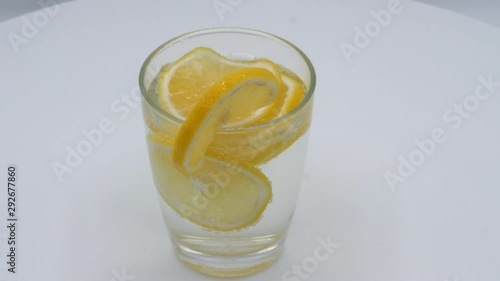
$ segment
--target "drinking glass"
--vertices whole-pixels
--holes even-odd
[[[165,223],[179,259],[194,269],[210,275],[221,276],[238,276],[258,271],[273,262],[281,253],[292,218],[302,182],[312,110],[315,74],[312,64],[303,52],[291,43],[277,36],[261,31],[239,28],[212,28],[192,32],[179,36],[161,45],[148,56],[140,71],[140,86],[151,168]],[[235,127],[222,127],[208,148],[217,156],[205,158],[206,163],[224,163],[193,175],[182,175],[172,163],[169,155],[173,145],[157,139],[174,139],[184,121],[164,110],[158,100],[157,77],[163,66],[173,63],[193,49],[200,46],[210,48],[226,57],[238,60],[266,58],[299,77],[304,83],[304,97],[298,106],[290,112],[273,120],[254,125]],[[271,187],[267,190],[271,198],[257,220],[241,229],[235,230],[214,229],[196,223],[193,216],[202,216],[216,207],[212,203],[236,186],[241,186],[241,171],[245,169],[266,177]],[[236,201],[229,210],[217,210],[229,215],[240,212]],[[233,158],[242,160],[233,164]]]

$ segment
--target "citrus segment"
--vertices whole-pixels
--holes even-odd
[[[287,75],[283,75],[283,83],[286,87],[286,93],[283,98],[283,102],[282,102],[277,118],[287,114],[298,106],[304,98],[305,90],[302,85],[300,79],[297,77],[292,77]]]
[[[287,149],[309,129],[311,120],[308,116],[311,107],[307,106],[299,114],[302,116],[288,120],[284,120],[276,125],[263,128],[257,130],[234,133],[219,133],[208,149],[207,155],[225,160],[234,163],[245,163],[249,165],[259,166],[273,159]],[[231,137],[226,135],[232,134]]]
[[[274,101],[279,91],[279,83],[271,72],[265,69],[257,68],[245,68],[233,73],[212,85],[208,90],[199,97],[194,106],[192,111],[188,116],[179,130],[176,137],[174,147],[172,154],[173,161],[181,171],[188,173],[193,172],[197,167],[201,159],[203,158],[208,147],[221,127],[226,124],[229,114],[239,115],[241,108],[237,105],[244,104],[243,109],[253,108],[257,109],[267,105]],[[247,91],[248,87],[254,87],[259,86],[251,92]]]
[[[198,47],[188,53],[175,62],[163,67],[159,75],[158,84],[158,98],[163,109],[179,119],[185,119],[193,109],[194,104],[205,91],[212,85],[226,76],[243,68],[263,68],[268,70],[273,73],[276,79],[281,83],[280,70],[277,65],[271,61],[266,59],[250,60],[245,61],[239,60],[231,60],[206,47]],[[234,122],[236,126],[252,121],[259,116],[253,112],[248,112],[243,116],[230,115],[227,123],[229,126]]]
[[[242,229],[252,225],[258,221],[272,197],[271,184],[264,174],[254,167],[242,165],[237,166],[218,159],[207,157],[203,163],[200,172],[187,176],[175,168],[171,160],[171,146],[165,145],[162,141],[158,142],[154,137],[148,138],[150,149],[150,157],[154,171],[154,180],[160,194],[167,204],[181,216],[196,224],[211,230],[230,231]]]
[[[228,159],[237,163],[245,163],[253,165],[259,165],[266,162],[275,157],[285,150],[308,130],[310,123],[310,118],[305,118],[309,113],[310,109],[307,107],[296,114],[305,116],[302,118],[287,118],[278,123],[250,130],[232,131],[219,132],[214,139],[209,148],[209,152],[213,155],[225,156]],[[283,85],[282,90],[275,101],[266,108],[267,112],[260,121],[271,121],[287,114],[297,107],[302,102],[305,93],[305,89],[299,77],[283,71],[282,76]]]

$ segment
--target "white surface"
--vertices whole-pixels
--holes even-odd
[[[305,180],[284,255],[267,270],[239,280],[282,280],[282,274],[312,256],[319,239],[329,237],[341,246],[308,276],[307,280],[378,281],[498,280],[500,273],[500,173],[500,87],[455,131],[441,116],[446,110],[474,93],[480,75],[493,75],[493,80],[500,81],[500,30],[464,16],[416,2],[403,2],[403,10],[348,64],[339,47],[342,42],[353,44],[354,27],[364,27],[372,18],[369,12],[385,8],[388,1],[366,1],[365,5],[350,1],[231,1],[238,4],[220,20],[211,1],[104,1],[89,0],[63,3],[56,15],[15,53],[7,37],[10,32],[20,33],[24,23],[22,16],[0,24],[0,126],[1,235],[4,235],[6,165],[16,163],[19,171],[18,280],[137,280],[212,280],[183,266],[175,259],[155,196],[146,150],[140,109],[131,103],[129,116],[112,109],[137,86],[139,68],[148,54],[161,43],[184,32],[212,26],[241,26],[265,30],[286,38],[300,47],[311,59],[317,70],[315,108]],[[384,178],[385,171],[396,171],[400,154],[406,157],[416,148],[413,140],[427,137],[440,126],[449,138],[392,193]],[[66,145],[74,148],[84,137],[81,130],[95,129],[104,118],[112,120],[115,129],[60,183],[51,167],[53,161],[64,162]],[[0,267],[4,273],[5,242],[3,238]],[[122,270],[130,277],[118,279]],[[35,13],[25,15],[29,21]]]
[[[0,22],[22,15],[29,12],[35,11],[45,6],[49,6],[68,1],[72,0],[4,0],[0,2]]]
[[[478,0],[474,1],[460,0],[416,0],[430,5],[434,5],[449,10],[471,17],[475,18],[480,21],[494,25],[500,28],[500,17],[498,17],[498,13],[500,10],[500,2],[495,0]]]

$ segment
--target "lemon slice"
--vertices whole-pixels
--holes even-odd
[[[310,118],[290,118],[276,124],[253,130],[233,131],[219,131],[210,145],[207,153],[214,157],[235,163],[244,163],[257,166],[272,159],[285,150],[308,130],[310,123]],[[283,70],[282,75],[283,84],[280,93],[275,101],[270,105],[266,107],[267,115],[263,115],[258,122],[270,121],[288,113],[297,107],[304,98],[305,90],[303,82],[295,74]],[[159,125],[153,126],[150,116],[145,116],[146,121],[151,132],[151,137],[161,143],[173,146],[178,129],[163,123],[160,130]],[[304,107],[302,115],[307,116],[306,110],[311,110]],[[293,119],[301,121],[299,122],[292,122]]]
[[[275,124],[252,130],[219,132],[210,145],[208,150],[211,155],[229,160],[236,163],[245,163],[257,166],[272,159],[285,150],[307,131],[310,124],[310,120],[306,118],[288,118]],[[282,76],[283,85],[282,90],[275,101],[266,108],[268,114],[258,121],[261,122],[270,121],[283,116],[295,109],[303,100],[305,92],[305,88],[300,78],[283,71]],[[307,107],[300,114],[306,115]]]
[[[252,125],[265,122],[270,121],[277,118],[282,116],[288,113],[298,106],[304,97],[305,89],[301,80],[297,76],[287,72],[281,72],[281,80],[282,82],[279,94],[275,101],[270,105],[261,110],[262,114],[255,118],[252,123],[246,125]]]
[[[156,139],[152,136],[148,139],[150,150],[150,157],[155,183],[160,194],[166,203],[181,216],[194,223],[211,230],[224,231],[240,230],[256,223],[261,217],[272,196],[271,184],[264,174],[257,169],[250,166],[241,165],[237,166],[218,159],[207,157],[203,163],[199,172],[187,176],[175,168],[171,160],[172,147],[165,144],[170,140],[160,137]]]
[[[283,102],[279,108],[279,112],[277,117],[280,117],[288,113],[294,109],[300,104],[304,97],[305,91],[302,82],[299,77],[288,75],[282,75],[283,81],[284,86],[285,84],[286,90],[285,94],[282,98]]]
[[[227,119],[230,113],[237,115],[243,114],[251,109],[258,109],[272,103],[276,98],[280,89],[280,85],[278,81],[272,73],[265,69],[259,68],[244,68],[233,73],[214,84],[199,97],[190,113],[182,125],[177,134],[172,155],[173,161],[182,172],[191,173],[197,169],[201,159],[205,156],[205,152],[221,127],[227,123]]]
[[[205,91],[215,83],[230,74],[243,68],[264,68],[271,72],[281,85],[280,68],[271,61],[266,59],[251,60],[245,61],[231,60],[206,47],[198,47],[183,56],[174,63],[164,66],[159,75],[157,90],[159,95],[158,98],[162,108],[179,119],[185,119],[192,110],[195,103]],[[246,124],[252,122],[259,117],[259,112],[250,111],[240,115],[231,114],[227,121],[227,126],[237,126]],[[250,86],[248,91],[252,90]]]

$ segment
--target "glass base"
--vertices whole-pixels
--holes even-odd
[[[176,249],[178,258],[187,265],[193,269],[200,272],[211,276],[224,277],[233,277],[247,275],[262,270],[275,261],[281,253],[284,245],[285,236],[274,244],[257,252],[244,255],[233,256],[229,255],[211,255],[199,252],[179,243],[173,239],[172,240]]]

